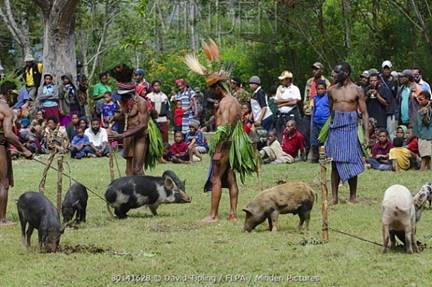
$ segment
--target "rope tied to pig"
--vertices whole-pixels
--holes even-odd
[[[333,231],[347,236],[353,238],[369,243],[383,247],[383,245],[377,242],[363,238],[359,236],[348,233],[337,229],[331,228],[333,227],[328,227],[328,229]]]

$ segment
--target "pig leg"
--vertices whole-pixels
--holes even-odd
[[[120,219],[123,219],[127,217],[126,213],[127,213],[128,210],[124,210],[126,209],[122,207],[124,206],[120,206],[119,208],[115,208],[114,211],[115,215]]]
[[[415,225],[412,229],[412,240],[413,250],[414,252],[418,252],[418,249],[416,237],[416,227]]]
[[[155,205],[149,205],[149,208],[153,215],[155,216],[159,215],[157,213],[158,204],[153,204]]]
[[[82,222],[86,222],[86,206],[85,206],[81,209],[80,214],[80,219]]]
[[[279,212],[275,210],[270,214],[270,215],[273,227],[271,230],[272,232],[276,232],[278,229],[278,220]]]
[[[390,234],[389,231],[389,225],[384,223],[382,231],[383,233],[383,253],[387,253],[388,251],[388,246]]]
[[[298,228],[299,230],[303,229],[305,223],[305,229],[308,230],[308,227],[310,219],[310,211],[305,211],[307,212],[300,212],[299,215],[300,220],[299,223]]]
[[[269,226],[269,230],[272,231],[273,227],[273,225],[272,221],[271,216],[269,216],[267,217]]]
[[[34,229],[33,226],[29,225],[31,224],[29,222],[28,227],[26,233],[26,244],[27,242],[26,246],[29,247],[31,246],[31,237]]]
[[[393,249],[396,247],[396,236],[394,232],[390,232],[390,240],[391,244],[390,248]]]
[[[26,233],[25,231],[27,223],[24,219],[22,214],[21,213],[20,211],[19,213],[19,218],[21,226],[22,238],[22,243],[25,247],[26,245]]]
[[[413,252],[413,250],[412,243],[413,245],[412,238],[412,228],[409,224],[409,226],[405,226],[404,230],[405,234],[405,242],[406,252],[410,254],[414,253]]]

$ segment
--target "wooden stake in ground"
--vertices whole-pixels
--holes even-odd
[[[109,169],[111,181],[115,180],[114,167],[113,149],[111,145],[113,143],[109,142]]]
[[[63,155],[60,155],[57,162],[58,164],[58,171],[57,176],[58,174],[57,185],[57,209],[59,213],[60,214],[61,214],[62,198],[62,185],[63,167]]]
[[[324,147],[320,147],[320,161],[319,159],[320,167],[320,181],[321,197],[322,203],[321,207],[322,217],[322,229],[321,238],[324,242],[329,240],[328,229],[329,231],[328,224],[328,197],[327,178],[326,174],[327,168],[327,164],[332,160],[328,158],[327,159],[325,152]]]
[[[39,186],[39,192],[44,193],[45,189],[45,185],[48,172],[50,168],[56,154],[56,152],[52,152],[50,156],[48,162],[48,163],[45,168],[43,172],[41,180]]]

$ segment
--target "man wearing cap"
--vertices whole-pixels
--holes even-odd
[[[330,85],[330,81],[322,75],[324,70],[324,66],[321,62],[316,62],[311,66],[312,72],[313,77],[309,78],[306,83],[304,95],[303,112],[304,110],[304,131],[306,150],[306,157],[309,152],[310,146],[310,134],[312,122],[311,121],[311,117],[313,106],[313,99],[317,93],[316,85],[319,80],[325,81],[327,87],[331,86]]]
[[[147,93],[149,92],[150,87],[149,83],[145,80],[144,75],[144,70],[140,68],[139,68],[134,71],[134,80],[135,78],[136,85],[135,89],[138,95],[145,98]]]
[[[365,97],[361,88],[353,83],[350,78],[351,68],[349,64],[345,62],[341,62],[335,66],[334,70],[336,78],[335,85],[330,88],[328,92],[330,104],[331,116],[331,121],[325,146],[327,156],[332,158],[332,170],[331,179],[333,204],[338,204],[338,190],[340,181],[348,181],[350,192],[350,202],[356,203],[357,181],[357,175],[364,171],[364,166],[362,158],[362,148],[359,141],[358,134],[358,109],[361,113],[363,124],[365,144],[369,143],[368,126],[368,115],[365,101]]]
[[[249,93],[244,90],[241,79],[238,77],[233,77],[230,81],[230,86],[232,95],[236,98],[238,99],[238,100],[241,104],[250,102],[250,97]]]
[[[10,86],[11,85],[3,83],[0,88],[0,226],[10,224],[10,222],[6,220],[6,213],[8,198],[8,188],[14,184],[13,177],[11,156],[8,148],[10,144],[14,146],[28,158],[32,158],[32,153],[24,147],[12,130],[13,113],[7,103],[11,91]]]
[[[400,84],[397,95],[396,100],[397,104],[396,117],[399,123],[408,127],[411,128],[415,122],[419,105],[417,98],[421,91],[421,87],[414,80],[414,76],[412,70],[408,69],[404,69],[399,75],[399,80]]]
[[[278,107],[278,111],[276,123],[276,129],[279,141],[282,142],[282,138],[286,123],[290,120],[293,120],[298,123],[300,122],[300,115],[297,104],[301,99],[300,91],[298,87],[293,84],[292,81],[293,76],[291,72],[287,71],[283,71],[279,78],[281,83],[278,87],[275,95],[274,102]]]
[[[395,136],[397,123],[395,115],[396,111],[396,99],[398,84],[396,79],[392,75],[392,64],[390,60],[385,60],[382,64],[382,71],[379,75],[380,84],[389,91],[388,95],[389,95],[388,101],[388,105],[386,109],[387,119],[387,130],[391,138]]]
[[[31,54],[27,54],[24,59],[25,63],[25,67],[23,68],[22,73],[23,79],[28,93],[31,100],[34,101],[36,96],[37,90],[41,83],[43,66],[41,63],[36,64],[34,59],[32,55]]]
[[[262,126],[265,130],[270,131],[273,127],[273,115],[268,105],[268,98],[265,92],[261,86],[261,79],[257,76],[252,76],[249,80],[249,85],[252,91],[251,100],[251,106],[252,112],[256,126]]]

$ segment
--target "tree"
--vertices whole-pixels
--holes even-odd
[[[79,0],[32,0],[41,8],[42,12],[44,25],[43,50],[43,57],[44,73],[49,73],[58,77],[66,73],[71,73],[75,78],[76,72],[75,30],[75,21],[74,14]]]

